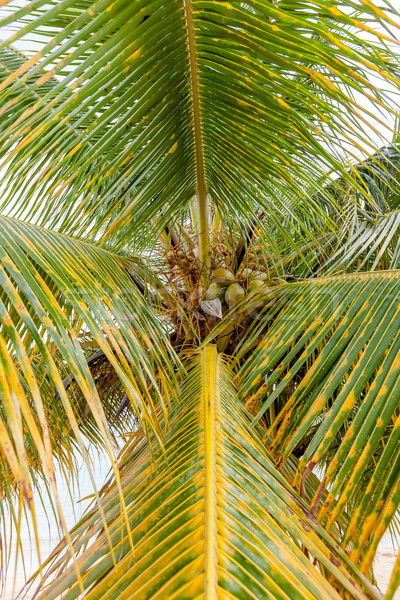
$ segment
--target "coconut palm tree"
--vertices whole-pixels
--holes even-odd
[[[399,16],[389,2],[310,0],[33,0],[29,2],[0,1],[0,159],[1,163],[0,270],[0,450],[4,532],[9,514],[18,531],[23,506],[32,516],[34,536],[39,538],[32,490],[39,487],[57,511],[66,537],[42,564],[35,580],[40,598],[241,599],[319,600],[380,598],[371,569],[378,545],[386,530],[397,533],[400,496],[400,273],[400,153],[397,126]],[[75,458],[80,453],[90,469],[89,446],[110,454],[112,473],[84,516],[69,532],[65,524],[54,468],[77,477]],[[392,599],[400,581],[400,561],[396,563],[387,597]]]

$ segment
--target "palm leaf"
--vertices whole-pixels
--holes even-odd
[[[342,271],[352,272],[357,271],[374,271],[378,269],[397,269],[399,265],[400,251],[398,232],[400,222],[398,210],[394,212],[382,215],[373,220],[361,222],[354,233],[350,237],[346,243],[342,244],[338,250],[330,256],[321,270],[327,273]]]
[[[367,139],[359,124],[371,122],[369,111],[351,98],[353,93],[366,96],[381,111],[390,110],[388,101],[368,79],[375,72],[395,86],[397,81],[390,62],[392,56],[384,34],[375,32],[367,25],[372,17],[395,29],[389,14],[366,3],[348,3],[355,15],[321,1],[305,11],[295,3],[249,3],[187,2],[186,11],[180,2],[134,2],[103,0],[87,5],[71,0],[51,5],[36,3],[34,15],[26,7],[7,14],[1,25],[18,29],[14,35],[0,45],[0,53],[36,34],[46,39],[40,50],[23,63],[7,60],[8,75],[0,82],[1,114],[0,137],[7,182],[13,184],[2,205],[9,211],[28,206],[31,217],[43,224],[62,227],[64,232],[102,234],[103,240],[125,242],[153,215],[176,214],[196,192],[196,182],[203,180],[212,199],[222,209],[245,218],[258,207],[270,213],[278,192],[301,197],[308,210],[322,214],[316,201],[305,197],[304,188],[332,168],[349,177],[336,153],[328,153],[325,146],[341,148],[345,139],[351,152],[361,150]],[[193,21],[192,50],[188,61],[186,15]],[[373,39],[364,43],[360,31],[366,31]],[[199,110],[192,121],[197,97]],[[47,196],[46,208],[39,198]]]
[[[190,360],[187,377],[182,381],[179,402],[170,416],[170,428],[165,442],[166,460],[154,446],[154,461],[146,444],[142,443],[126,452],[129,456],[121,467],[122,483],[134,548],[134,560],[118,505],[114,486],[105,489],[102,503],[109,525],[115,564],[95,508],[72,531],[76,552],[82,552],[76,563],[87,598],[115,598],[124,595],[134,598],[220,597],[235,598],[338,598],[336,589],[346,590],[349,598],[377,597],[373,589],[357,572],[337,546],[309,515],[306,507],[275,469],[257,434],[251,431],[248,417],[239,404],[233,387],[230,369],[217,354],[216,347],[209,344],[198,356]],[[65,566],[69,561],[61,546],[53,555],[49,575],[60,573],[41,593],[49,600],[65,593],[62,598],[73,598],[78,593],[79,583],[74,568]]]
[[[370,567],[379,541],[398,509],[400,435],[397,391],[399,372],[398,299],[400,279],[397,271],[381,273],[353,275],[319,279],[285,286],[280,309],[256,350],[240,369],[241,395],[250,407],[258,407],[257,420],[265,415],[268,430],[264,438],[280,464],[294,452],[301,458],[294,482],[300,489],[315,466],[320,465],[323,470],[323,480],[314,496],[311,510],[329,530],[343,510],[350,510],[351,518],[343,534],[343,542],[352,548],[352,558],[362,561],[362,567],[366,572]],[[320,500],[326,489],[328,493],[322,505]],[[245,342],[240,352],[247,352]]]
[[[4,137],[13,142],[2,145],[3,156],[10,165],[10,176],[13,181],[26,181],[28,174],[37,173],[32,185],[21,193],[40,222],[55,225],[62,224],[64,231],[83,231],[104,228],[110,214],[123,222],[127,203],[134,201],[139,220],[143,225],[150,198],[157,198],[154,215],[173,197],[178,198],[180,207],[194,193],[190,167],[183,173],[183,155],[190,156],[193,143],[189,126],[188,91],[185,81],[186,51],[184,41],[183,7],[178,3],[144,2],[127,5],[123,2],[99,2],[86,9],[79,3],[67,1],[47,9],[38,6],[38,21],[17,21],[23,28],[10,39],[15,40],[35,31],[53,31],[54,35],[36,56],[17,68],[2,82]],[[13,192],[5,204],[17,202],[19,209],[24,204],[14,185]],[[47,195],[49,203],[45,208],[31,196],[40,192]],[[62,78],[56,85],[43,91],[43,85],[54,76]],[[22,102],[25,110],[14,115],[14,106]],[[8,16],[3,23],[8,24],[14,17]],[[22,17],[23,11],[17,11],[15,18]],[[163,52],[163,60],[159,61],[159,52]],[[55,68],[49,71],[45,70],[47,65]]]
[[[86,454],[79,430],[98,443],[105,443],[111,452],[111,440],[106,417],[96,386],[80,341],[80,336],[90,334],[94,343],[107,360],[137,416],[158,429],[150,408],[164,383],[174,376],[168,354],[169,341],[144,299],[132,282],[127,270],[136,270],[132,262],[73,239],[7,218],[0,217],[1,288],[0,305],[2,324],[0,343],[2,388],[3,392],[1,428],[2,470],[2,495],[13,480],[21,485],[30,499],[28,465],[50,476],[52,452],[62,458],[64,447],[71,447],[75,438],[82,453]],[[81,401],[66,393],[72,379]],[[149,379],[153,387],[153,394],[148,393]],[[85,411],[92,419],[82,418]],[[158,375],[164,373],[163,381]]]

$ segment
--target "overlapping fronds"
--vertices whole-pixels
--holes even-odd
[[[139,418],[158,430],[152,409],[153,400],[160,395],[160,382],[165,384],[174,374],[168,355],[168,339],[126,270],[134,270],[134,265],[127,260],[79,241],[1,216],[0,221],[0,289],[1,328],[0,333],[1,417],[0,421],[1,473],[1,494],[9,493],[16,483],[21,486],[27,499],[31,498],[29,470],[42,472],[48,477],[52,476],[51,456],[55,452],[61,461],[65,452],[71,452],[75,445],[85,454],[80,432],[111,449],[111,440],[105,411],[99,397],[102,390],[93,370],[96,356],[107,361],[109,372],[109,392],[116,381]],[[87,338],[91,340],[88,354],[85,350]]]
[[[18,31],[10,39],[17,44],[33,35],[44,35],[43,47],[30,60],[24,60],[4,43],[0,45],[2,71],[0,84],[1,124],[1,154],[8,167],[8,188],[3,200],[3,208],[14,206],[14,214],[69,231],[99,233],[118,215],[120,228],[131,216],[133,206],[139,225],[170,202],[180,208],[194,193],[192,136],[186,67],[185,25],[183,5],[178,1],[134,2],[103,0],[93,3],[66,1],[20,9],[0,22],[0,26],[11,27],[16,19]]]
[[[323,474],[323,480],[312,501],[312,511],[329,531],[342,511],[348,509],[351,517],[342,535],[342,542],[351,549],[351,557],[365,572],[370,568],[378,543],[397,511],[399,504],[400,416],[399,412],[400,350],[399,321],[400,273],[394,272],[340,276],[286,285],[278,314],[260,343],[240,371],[242,397],[267,427],[265,440],[280,465],[293,453],[301,458],[294,483],[301,490],[307,477],[318,464]]]
[[[269,230],[271,237],[275,236],[279,243],[278,256],[282,265],[281,270],[286,270],[289,274],[304,278],[313,275],[325,275],[329,273],[397,269],[399,264],[398,227],[399,174],[400,155],[398,144],[390,144],[379,149],[374,155],[348,167],[349,179],[337,178],[333,184],[326,176],[320,179],[319,184],[309,188],[308,193],[319,203],[335,222],[336,228],[329,230],[324,222],[316,215],[308,214],[304,208],[299,214],[299,207],[292,203],[288,202],[287,216],[284,222],[284,235],[271,223]],[[306,244],[302,241],[297,223],[301,220],[308,232]],[[281,243],[289,237],[296,241],[298,247],[294,249],[295,243]],[[274,261],[269,260],[271,269]]]
[[[377,153],[370,158],[366,158],[360,163],[353,166],[352,169],[354,177],[361,181],[367,192],[367,196],[364,195],[360,204],[364,210],[368,211],[385,213],[399,208],[399,203],[400,155],[398,143],[394,143],[380,148]],[[348,189],[348,194],[354,196],[354,190]]]
[[[326,170],[336,169],[346,179],[349,175],[339,158],[343,144],[356,155],[369,146],[369,130],[394,107],[374,82],[382,80],[396,89],[398,82],[392,39],[398,29],[390,11],[366,2],[335,3],[325,0],[305,7],[298,2],[214,2],[194,0],[185,6],[182,2],[105,0],[84,3],[74,0],[44,4],[40,2],[14,10],[12,2],[3,9],[2,31],[16,31],[0,45],[0,145],[7,186],[2,209],[75,234],[99,235],[109,242],[128,243],[133,231],[140,232],[149,216],[165,217],[165,213],[176,214],[196,192],[196,176],[202,170],[209,195],[221,207],[243,217],[260,206],[273,215],[277,209],[285,220],[286,209],[278,195],[302,197],[302,209],[308,216],[321,210],[317,201],[305,193],[305,184],[315,183]],[[12,46],[25,47],[36,35],[40,48],[25,60]],[[199,135],[194,133],[192,115],[195,99],[198,103]],[[189,13],[193,26],[192,53],[187,48]],[[201,144],[204,161],[200,166],[195,149]],[[370,20],[380,21],[383,33],[370,26]]]
[[[326,261],[319,271],[325,273],[343,271],[347,272],[397,269],[400,265],[400,242],[399,238],[400,212],[396,210],[391,213],[377,216],[373,219],[368,219],[358,222],[354,232],[345,243],[341,243],[338,248]]]
[[[371,122],[369,111],[352,98],[352,92],[376,99],[378,107],[382,99],[371,84],[367,73],[376,73],[397,85],[397,77],[385,69],[383,57],[373,41],[369,47],[362,41],[366,31],[373,33],[366,23],[372,16],[385,19],[384,11],[377,12],[372,3],[351,3],[352,15],[346,3],[320,2],[305,6],[302,2],[224,2],[194,1],[192,5],[195,23],[198,28],[196,42],[200,81],[202,85],[202,111],[207,175],[210,194],[223,207],[237,208],[238,203],[251,207],[253,197],[268,211],[281,192],[285,195],[301,196],[308,216],[315,212],[317,204],[304,192],[304,182],[311,183],[325,170],[334,167],[343,173],[341,162],[335,162],[335,146],[341,148],[336,157],[343,154],[343,146],[347,144],[353,152],[365,142],[362,122]],[[325,143],[334,151],[327,153]]]
[[[72,532],[80,576],[80,582],[61,545],[50,561],[49,576],[60,573],[38,596],[50,600],[62,594],[65,599],[76,597],[80,590],[85,590],[85,598],[163,598],[228,598],[309,599],[338,599],[338,589],[350,598],[377,598],[376,592],[349,562],[346,556],[310,515],[306,506],[275,469],[257,434],[249,428],[250,420],[240,405],[233,387],[230,370],[217,355],[216,346],[209,345],[190,361],[189,373],[182,382],[179,403],[170,415],[170,427],[165,444],[165,457],[155,445],[153,460],[149,448],[142,444],[130,450],[121,469],[121,483],[125,499],[133,549],[118,505],[116,488],[112,485],[104,490],[102,503],[113,545],[112,554],[96,509],[88,513]]]
[[[55,455],[67,471],[75,448],[87,457],[86,442],[108,449],[115,470],[96,505],[71,533],[77,556],[72,556],[69,534],[50,560],[47,598],[74,598],[86,591],[88,598],[198,598],[203,597],[308,599],[375,598],[370,568],[378,543],[400,506],[400,336],[398,332],[400,285],[399,264],[399,185],[398,116],[399,68],[397,55],[400,19],[389,2],[364,0],[247,0],[34,0],[29,3],[0,0],[0,212],[0,278],[0,497],[15,498],[15,490],[32,507],[31,479],[38,473],[57,497],[52,461]],[[138,427],[118,467],[115,460],[110,420],[124,433]],[[235,362],[217,357],[213,342]],[[237,396],[258,421],[255,427]],[[389,595],[399,582],[397,566]],[[181,365],[187,358],[189,375]]]

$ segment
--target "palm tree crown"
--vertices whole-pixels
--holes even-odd
[[[28,4],[4,0],[0,10],[0,171],[1,175],[0,266],[0,491],[18,531],[23,502],[31,515],[38,545],[33,489],[45,487],[66,535],[34,578],[40,598],[258,599],[307,600],[379,598],[371,565],[384,532],[397,533],[400,498],[400,312],[400,211],[398,113],[395,99],[400,87],[398,52],[399,16],[389,2],[309,0],[134,0],[35,0]],[[54,465],[76,477],[74,455],[80,452],[90,469],[89,446],[108,452],[112,463],[112,474],[82,519],[69,532],[64,524]],[[386,596],[391,600],[400,582],[399,559]]]

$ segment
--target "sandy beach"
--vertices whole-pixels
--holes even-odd
[[[392,546],[384,546],[379,549],[377,557],[374,564],[374,571],[377,581],[379,589],[383,595],[385,594],[388,586],[396,558],[396,552],[394,551]],[[400,588],[396,593],[394,600],[400,600]]]

